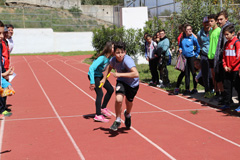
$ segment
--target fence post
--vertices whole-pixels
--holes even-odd
[[[156,0],[156,16],[158,20],[158,0]]]
[[[22,17],[23,21],[23,26],[25,29],[25,18],[24,7],[22,7],[23,9],[23,13]]]

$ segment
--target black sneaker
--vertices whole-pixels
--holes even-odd
[[[191,94],[199,93],[198,92],[198,90],[197,89],[193,89],[191,92]]]
[[[110,127],[111,130],[116,131],[118,130],[118,128],[121,124],[121,122],[114,121],[113,125]]]
[[[128,119],[126,110],[124,111],[125,121],[125,125],[128,130],[131,126],[131,115]]]
[[[190,90],[185,90],[183,93],[183,95],[190,95],[191,94]]]

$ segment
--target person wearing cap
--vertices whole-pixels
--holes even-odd
[[[199,43],[201,49],[200,52],[201,62],[200,62],[202,67],[201,68],[203,83],[205,88],[205,92],[204,97],[206,98],[210,98],[214,96],[214,95],[210,90],[209,73],[209,64],[208,59],[209,43],[209,31],[211,30],[211,26],[210,28],[208,18],[207,16],[203,18],[203,25],[202,29],[197,33],[198,44]]]

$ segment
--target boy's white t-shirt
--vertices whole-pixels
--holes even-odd
[[[12,37],[9,39],[7,39],[9,47],[10,54],[12,52],[14,45],[14,43]]]

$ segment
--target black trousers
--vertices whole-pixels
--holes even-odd
[[[152,77],[152,82],[156,84],[159,84],[159,76],[157,66],[158,68],[159,58],[155,58],[150,60],[149,61],[149,67]]]
[[[209,64],[208,57],[203,55],[201,55],[201,67],[202,75],[203,85],[205,88],[205,92],[211,91],[210,90],[210,84],[211,82],[209,80],[210,76],[209,78]]]
[[[190,72],[192,73],[193,79],[193,84],[195,89],[197,86],[197,84],[195,80],[196,74],[194,67],[194,60],[197,58],[193,57],[186,57],[186,63],[187,61],[185,68],[185,72],[184,70],[185,74],[185,89],[188,90],[189,90],[190,86]]]
[[[214,89],[213,81],[212,78],[209,78],[208,82],[209,80],[209,88],[210,90],[209,91]],[[202,78],[201,76],[198,80],[198,83],[204,87],[205,87],[204,84],[203,76]]]
[[[182,70],[178,77],[177,81],[176,88],[179,88],[181,84],[183,77],[184,79],[185,73],[186,72],[182,72]]]
[[[232,96],[232,90],[234,86],[237,92],[238,96],[238,100],[240,100],[240,82],[239,73],[238,71],[234,71],[232,72],[225,72],[224,87],[224,92],[225,96],[224,103],[225,105],[229,105],[231,104]]]
[[[106,108],[107,105],[114,91],[113,87],[112,86],[108,80],[107,79],[103,87],[103,88],[105,88],[107,92],[104,97],[103,104],[102,102],[103,94],[102,87],[100,88],[99,89],[100,82],[103,77],[96,77],[94,78],[95,80],[95,89],[94,89],[96,93],[96,99],[95,103],[96,109],[96,113],[97,115],[101,115],[101,109]]]
[[[164,85],[168,85],[166,84],[170,83],[169,76],[168,78],[168,73],[167,64],[169,60],[169,57],[167,56],[162,56],[161,60],[158,65],[160,66],[158,68],[160,72],[160,78],[163,82]]]

